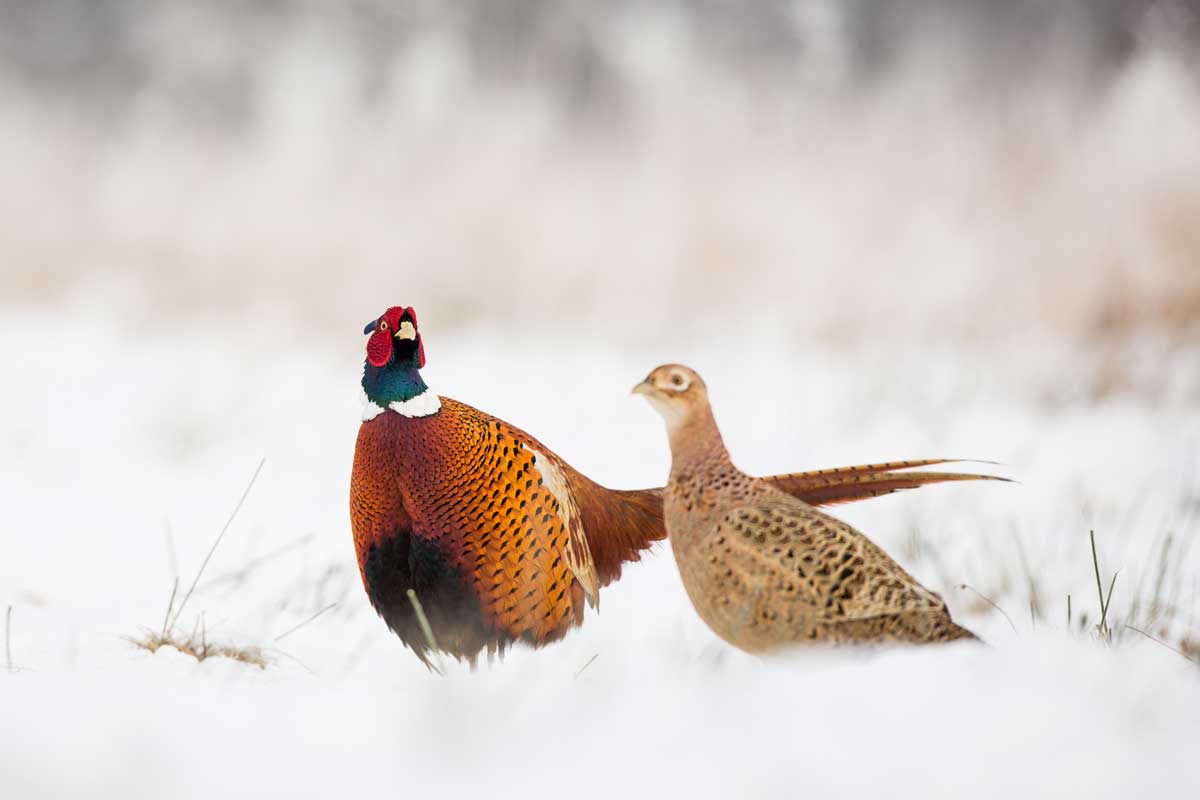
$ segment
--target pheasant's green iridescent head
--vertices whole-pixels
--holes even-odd
[[[383,315],[367,324],[363,331],[368,337],[362,385],[369,399],[378,406],[385,407],[394,402],[405,402],[424,393],[428,389],[418,371],[426,365],[422,338],[419,331],[415,312],[411,307],[395,306],[386,310]]]

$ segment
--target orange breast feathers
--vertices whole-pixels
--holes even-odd
[[[485,639],[523,639],[537,645],[561,637],[570,625],[582,620],[584,598],[596,603],[600,582],[584,530],[584,517],[571,486],[573,480],[556,456],[527,434],[461,403],[444,398],[441,412],[426,418],[405,418],[387,412],[364,424],[360,431],[352,482],[352,521],[360,570],[373,603],[381,594],[368,578],[370,551],[392,537],[407,535],[433,546],[441,558],[410,558],[411,575],[394,575],[391,579],[412,583],[423,602],[436,604],[428,612],[433,627],[453,628],[470,621],[444,618],[452,609],[435,607],[447,587],[430,587],[430,580],[461,584],[456,588],[474,595]],[[454,603],[456,608],[471,609],[474,603]]]

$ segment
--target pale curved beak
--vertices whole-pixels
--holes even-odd
[[[396,339],[405,340],[414,340],[417,336],[415,327],[411,321],[403,319],[400,323],[394,335]]]
[[[634,394],[647,395],[653,394],[656,390],[654,386],[648,378],[634,386],[630,393]]]

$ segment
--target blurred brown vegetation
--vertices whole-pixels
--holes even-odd
[[[0,175],[0,289],[9,300],[47,302],[72,292],[131,297],[150,314],[274,305],[310,324],[344,323],[387,302],[413,303],[442,327],[479,322],[637,338],[706,335],[716,314],[791,338],[822,336],[840,342],[900,329],[913,336],[991,337],[1042,328],[1086,339],[1123,339],[1147,328],[1192,340],[1200,317],[1200,185],[1199,9],[1184,2],[826,2],[492,2],[146,2],[142,0],[7,0],[0,5]]]

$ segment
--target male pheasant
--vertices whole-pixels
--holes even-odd
[[[640,551],[664,537],[662,488],[618,492],[595,484],[526,432],[460,402],[433,394],[420,375],[426,359],[414,309],[396,306],[366,326],[367,350],[362,380],[365,408],[356,446],[350,492],[350,512],[358,565],[368,598],[391,630],[427,664],[430,642],[423,633],[409,589],[426,615],[437,649],[472,663],[482,650],[501,651],[515,640],[540,645],[555,641],[583,619],[585,601],[595,606],[600,588],[619,577],[623,562],[638,560]],[[765,482],[814,505],[847,502],[936,482],[975,479],[982,476],[897,470],[942,463],[946,460],[924,460],[860,466],[770,477]]]
[[[952,621],[942,598],[921,585],[866,536],[764,480],[745,475],[732,464],[712,414],[705,384],[693,370],[680,365],[663,365],[635,387],[665,419],[672,453],[672,467],[664,499],[666,527],[685,589],[698,614],[720,638],[747,652],[762,652],[789,645],[829,642],[884,642],[932,643],[976,638]]]

